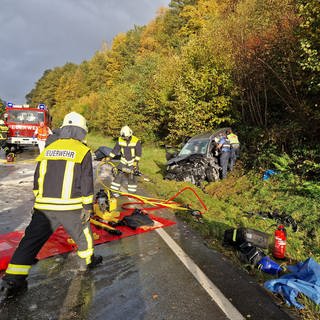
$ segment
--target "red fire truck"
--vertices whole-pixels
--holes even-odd
[[[47,126],[51,127],[51,117],[47,108],[44,104],[39,104],[37,108],[30,108],[29,105],[16,105],[12,103],[7,103],[5,111],[4,118],[6,124],[9,128],[7,142],[9,146],[17,148],[27,146],[33,146],[37,144],[37,140],[33,138],[34,132],[41,122],[44,122]]]

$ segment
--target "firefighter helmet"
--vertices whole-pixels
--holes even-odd
[[[87,123],[86,125],[86,120],[83,116],[78,113],[74,112],[71,112],[65,116],[63,122],[62,127],[69,126],[76,126],[81,128],[88,132]]]
[[[121,137],[131,137],[133,133],[131,129],[130,130],[129,126],[125,125],[127,126],[123,126],[121,129],[120,133]]]
[[[5,125],[4,120],[1,119],[0,121],[0,125],[4,125],[4,123]]]

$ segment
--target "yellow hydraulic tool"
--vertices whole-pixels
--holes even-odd
[[[111,234],[117,235],[121,235],[122,233],[121,231],[113,227],[112,227],[106,223],[98,221],[96,217],[92,217],[94,218],[90,218],[90,223],[91,223],[96,226],[105,230]]]
[[[120,212],[116,211],[117,207],[117,202],[116,198],[112,197],[109,190],[100,189],[100,191],[96,194],[95,201],[93,207],[93,215],[90,220],[91,223],[106,230],[107,231],[112,234],[121,235],[121,231],[114,228],[108,223],[118,223],[120,216]]]
[[[112,197],[109,190],[100,189],[100,191],[96,194],[93,211],[94,209],[94,215],[97,216],[106,222],[118,222],[120,216],[120,212],[116,211],[117,207],[117,202],[116,198]]]

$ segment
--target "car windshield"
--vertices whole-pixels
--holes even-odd
[[[11,122],[17,123],[32,124],[36,124],[44,121],[44,113],[40,111],[22,110],[9,110],[9,116],[8,121]]]
[[[206,154],[206,152],[209,140],[191,140],[193,141],[188,141],[184,146],[179,153],[179,156],[184,156],[194,154]]]

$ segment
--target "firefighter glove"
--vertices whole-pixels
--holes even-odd
[[[87,223],[90,219],[90,218],[92,211],[93,210],[86,209],[82,209],[81,216],[81,221],[83,224]]]
[[[109,162],[111,159],[110,157],[106,157],[102,159],[102,162],[105,163]]]

